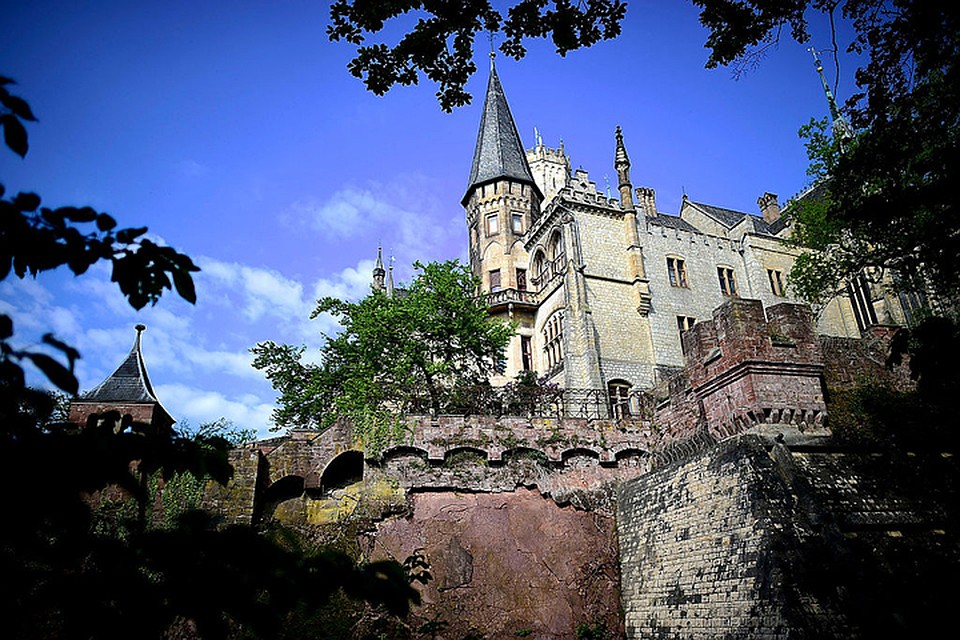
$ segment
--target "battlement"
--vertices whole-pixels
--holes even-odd
[[[822,386],[823,360],[810,309],[804,305],[783,303],[764,309],[760,300],[732,299],[714,311],[712,320],[700,322],[682,336],[686,365],[678,377],[670,382],[666,391],[669,400],[658,412],[658,420],[672,433],[696,431],[693,419],[705,427],[712,437],[718,440],[750,430],[781,429],[785,427],[807,434],[828,435],[824,423],[826,409]]]

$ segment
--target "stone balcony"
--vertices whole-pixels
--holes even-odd
[[[510,288],[489,293],[486,297],[486,302],[491,311],[507,310],[511,305],[515,308],[522,307],[534,309],[539,305],[539,296],[537,292],[533,291],[521,290]]]

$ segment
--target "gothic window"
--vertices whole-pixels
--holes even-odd
[[[872,295],[869,284],[866,278],[861,274],[848,283],[848,294],[850,298],[858,328],[862,331],[868,327],[877,324],[877,318],[873,303]]]
[[[611,417],[618,419],[632,415],[630,404],[630,398],[631,386],[626,380],[611,380],[608,384],[608,393]]]
[[[785,296],[785,291],[783,281],[783,275],[781,271],[773,269],[767,269],[768,278],[771,288],[772,293],[776,296],[782,297]]]
[[[668,257],[667,260],[668,275],[671,286],[687,288],[688,284],[686,269],[684,260],[680,258]]]
[[[564,248],[562,234],[558,231],[552,236],[550,247],[551,245],[553,260],[556,262],[562,258],[564,254]]]
[[[533,284],[535,290],[539,290],[544,286],[546,278],[545,271],[546,273],[547,265],[544,255],[542,251],[538,251],[534,257],[533,264]]]
[[[563,348],[562,344],[564,315],[562,310],[554,313],[545,324],[543,331],[545,359],[548,371],[562,364],[563,358]]]
[[[516,286],[519,291],[527,291],[527,284],[526,269],[521,269],[517,268],[516,271]]]
[[[532,341],[530,336],[521,336],[521,346],[522,368],[523,371],[533,371],[533,362]]]
[[[486,223],[486,233],[488,236],[495,235],[499,232],[499,219],[497,213],[493,213],[487,215],[485,219]]]
[[[717,270],[721,292],[726,296],[736,297],[738,294],[736,282],[733,269],[728,267],[718,267]]]
[[[512,232],[515,234],[521,234],[524,232],[523,225],[523,217],[522,213],[517,212],[513,212],[511,217],[512,223]]]
[[[496,292],[501,290],[501,274],[499,269],[489,271],[489,288],[490,292]]]

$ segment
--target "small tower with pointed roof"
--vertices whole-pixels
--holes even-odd
[[[490,73],[467,190],[462,200],[465,209],[470,238],[470,263],[473,271],[481,280],[485,292],[525,288],[525,276],[528,258],[523,247],[523,238],[538,217],[543,196],[534,179],[494,64],[494,57],[492,53]]]
[[[162,405],[156,395],[149,378],[141,350],[141,336],[146,327],[139,323],[135,328],[137,333],[133,346],[127,356],[117,369],[97,386],[74,399],[70,404],[69,421],[81,427],[88,426],[93,420],[99,426],[108,414],[115,412],[116,422],[112,428],[119,430],[133,423],[149,424],[157,429],[170,429],[175,421]]]
[[[376,262],[373,271],[373,278],[372,289],[375,291],[383,291],[385,287],[385,271],[382,259],[382,246],[378,245],[377,256]]]

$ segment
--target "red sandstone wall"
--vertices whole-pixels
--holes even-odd
[[[461,639],[480,630],[485,638],[514,638],[528,630],[531,637],[546,640],[576,638],[577,625],[605,626],[611,638],[624,637],[620,613],[618,555],[612,517],[565,508],[531,490],[521,489],[513,493],[492,494],[420,493],[411,496],[412,514],[407,518],[381,521],[367,551],[371,557],[403,559],[423,548],[434,579],[421,589],[423,604],[413,612],[414,622],[441,619],[448,624],[437,638]]]

